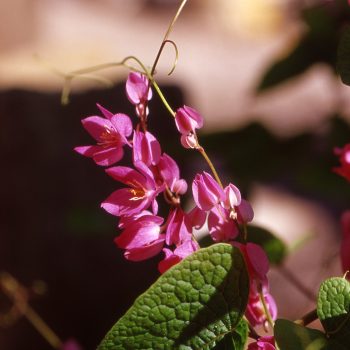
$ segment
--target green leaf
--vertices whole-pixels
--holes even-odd
[[[274,331],[275,340],[280,350],[323,350],[327,349],[331,350],[324,334],[320,331],[304,327],[300,325],[295,324],[294,322],[282,319],[278,319],[275,324]],[[335,348],[332,350],[336,350]]]
[[[243,350],[245,349],[245,345],[247,341],[249,329],[248,327],[248,323],[242,318],[236,327],[233,333],[229,333],[216,345],[214,349],[217,350]]]
[[[263,228],[257,226],[249,225],[248,228],[248,241],[262,246],[266,253],[269,259],[270,263],[274,265],[278,265],[282,263],[284,259],[287,254],[287,249],[285,244],[278,238],[273,234],[267,230]]]
[[[182,349],[211,349],[228,333],[233,332],[241,319],[246,307],[249,291],[249,279],[244,260],[239,250],[227,244],[216,244],[208,248],[202,249],[188,257],[165,273],[143,294],[138,298],[129,310],[114,326],[108,333],[100,345],[98,350],[131,349]]]
[[[328,336],[334,339],[343,345],[350,344],[350,283],[344,278],[336,277],[334,278],[330,278],[323,282],[320,288],[318,296],[317,309],[318,316]]]
[[[350,85],[350,27],[346,27],[342,36],[341,37],[337,52],[337,70],[340,75],[342,82],[347,85]]]

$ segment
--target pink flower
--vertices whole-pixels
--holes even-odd
[[[206,218],[206,212],[203,211],[196,206],[187,214],[187,219],[191,227],[196,229],[198,230],[205,224]]]
[[[237,220],[239,224],[247,224],[247,223],[252,221],[254,217],[254,213],[252,208],[249,202],[244,199],[241,199],[241,202],[235,209],[237,213]]]
[[[263,248],[258,245],[254,243],[249,242],[245,245],[234,241],[233,245],[239,248],[243,254],[246,261],[247,266],[249,275],[251,280],[255,280],[264,286],[267,286],[267,273],[269,269],[269,263],[268,258]]]
[[[191,239],[188,239],[179,246],[172,252],[170,249],[164,248],[163,251],[165,254],[165,258],[159,263],[158,268],[160,272],[162,274],[166,271],[171,267],[179,262],[186,257],[199,249],[199,244]]]
[[[219,205],[216,209],[215,206],[210,212],[208,218],[208,225],[210,234],[212,238],[215,242],[227,242],[231,241],[237,237],[239,233],[238,227],[234,220],[230,216],[230,212]]]
[[[157,205],[155,198],[164,188],[157,188],[151,172],[147,172],[148,168],[144,168],[144,172],[142,173],[127,167],[119,166],[106,169],[107,174],[116,180],[130,186],[129,188],[124,188],[117,190],[110,195],[101,205],[108,213],[117,216],[121,216],[125,215],[129,216],[134,215],[148,208],[152,204],[153,213],[157,213]],[[142,163],[140,163],[138,168],[141,168]]]
[[[148,132],[144,133],[139,131],[135,131],[133,139],[133,160],[134,164],[138,164],[139,160],[149,167],[152,165],[157,165],[160,159],[161,153],[161,149],[160,145],[158,141],[152,134]]]
[[[337,155],[341,164],[340,167],[337,167],[333,168],[333,171],[347,179],[349,182],[350,180],[350,144],[346,144],[343,148],[335,148],[334,151],[335,155]]]
[[[268,323],[266,315],[264,309],[263,305],[260,299],[260,295],[257,293],[250,293],[249,295],[248,304],[246,310],[245,315],[251,325],[254,327],[258,325],[262,325],[266,328]],[[276,320],[277,316],[277,307],[272,295],[267,292],[263,293],[266,305],[273,320]]]
[[[225,199],[223,203],[225,208],[228,209],[233,208],[240,205],[241,201],[241,195],[239,190],[237,187],[230,183],[229,185],[225,187],[224,191],[225,195]]]
[[[210,174],[203,172],[203,174],[197,174],[193,182],[192,187],[193,196],[196,204],[201,210],[208,211],[225,199],[225,195],[223,190],[218,183],[214,180]]]
[[[158,169],[161,176],[164,181],[170,190],[174,193],[178,194],[182,194],[186,193],[187,189],[187,184],[184,179],[180,179],[180,175],[179,168],[175,160],[165,153],[163,153],[158,164]]]
[[[122,233],[115,240],[116,245],[120,248],[126,249],[124,255],[126,259],[133,261],[139,261],[147,259],[156,255],[162,250],[165,239],[165,235],[160,233],[161,230],[160,225],[164,222],[162,217],[151,215],[144,215],[127,225]]]
[[[92,158],[96,164],[103,166],[109,166],[119,161],[124,155],[123,147],[125,144],[129,144],[127,137],[131,135],[133,127],[130,118],[124,114],[113,114],[105,109],[101,106],[97,105],[104,116],[105,117],[93,116],[81,120],[84,127],[97,142],[97,145],[76,147],[74,150],[83,155]]]
[[[276,350],[275,345],[274,337],[272,336],[263,336],[265,337],[260,337],[256,342],[249,344],[248,349],[249,350]]]
[[[145,106],[147,105],[147,101],[152,98],[152,90],[150,86],[149,82],[146,76],[140,73],[136,72],[131,72],[128,77],[126,84],[126,93],[128,98],[130,102],[136,106],[136,111],[139,117],[148,115],[148,110],[145,110]]]
[[[340,254],[342,267],[344,272],[349,271],[350,271],[350,210],[349,210],[345,212],[344,212],[341,218],[341,220],[343,235]],[[349,279],[349,273],[347,276],[348,276]]]
[[[187,240],[191,239],[192,229],[188,222],[184,212],[180,207],[178,207],[172,210],[171,210],[167,221],[166,240],[167,245],[173,245],[171,244],[179,245],[183,242]]]
[[[177,128],[181,134],[181,141],[182,145],[186,148],[194,148],[198,147],[198,142],[196,136],[196,129],[203,127],[203,119],[201,115],[194,109],[185,105],[183,108],[179,108],[176,112],[175,121]]]

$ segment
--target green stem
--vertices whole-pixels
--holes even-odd
[[[198,150],[204,158],[208,164],[215,178],[219,185],[223,188],[223,186],[218,174],[214,166],[209,157],[202,146],[201,145],[198,149]]]
[[[164,105],[172,116],[175,118],[176,113],[174,111],[169,104],[161,91],[161,90],[158,85],[153,78],[152,78],[151,82],[163,103]]]
[[[274,322],[271,315],[267,305],[266,302],[266,301],[261,288],[260,287],[259,294],[260,300],[263,306],[265,315],[266,315],[267,320],[269,324],[272,329],[274,328]]]

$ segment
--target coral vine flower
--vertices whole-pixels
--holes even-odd
[[[208,218],[208,224],[209,232],[212,238],[216,242],[227,242],[231,241],[236,238],[239,233],[238,227],[234,221],[230,217],[230,212],[222,207],[218,206],[217,208],[213,208],[210,212]]]
[[[239,248],[243,254],[246,261],[247,266],[249,275],[251,280],[255,280],[264,286],[267,286],[267,275],[269,268],[269,261],[267,256],[263,248],[257,244],[248,242],[247,244],[242,244],[234,241],[233,245]]]
[[[164,248],[163,251],[165,254],[165,258],[159,263],[158,267],[159,271],[163,274],[166,271],[171,267],[179,262],[183,259],[199,249],[199,244],[191,239],[189,239],[176,248],[173,253],[170,249]]]
[[[258,293],[250,293],[246,310],[245,315],[251,325],[254,327],[258,325],[264,325],[265,328],[267,328],[267,320],[262,302]],[[268,309],[271,316],[274,321],[277,317],[277,307],[272,295],[267,292],[264,292],[263,295]]]
[[[160,159],[161,153],[161,149],[160,145],[158,141],[152,134],[148,132],[144,133],[139,131],[135,131],[133,139],[133,161],[135,165],[140,161],[149,167],[152,165],[157,165]]]
[[[193,182],[192,187],[193,196],[196,204],[201,210],[208,211],[225,199],[225,195],[223,190],[218,183],[214,180],[210,174],[203,172],[203,174],[197,174]]]
[[[196,229],[199,230],[205,224],[206,220],[206,212],[205,212],[201,210],[196,206],[187,214],[187,219],[191,227]]]
[[[109,166],[119,161],[124,155],[123,147],[125,144],[129,144],[127,138],[131,135],[133,127],[130,119],[127,115],[119,113],[114,115],[110,112],[99,105],[97,105],[104,116],[105,117],[93,116],[81,120],[84,127],[97,142],[97,145],[76,147],[74,150],[83,155],[92,158],[96,164],[103,166]]]
[[[124,255],[126,259],[134,261],[139,261],[147,259],[156,255],[162,250],[165,239],[165,235],[160,233],[161,232],[160,225],[164,222],[162,217],[151,215],[144,215],[139,218],[129,223],[121,234],[115,240],[116,245],[120,248],[126,249]]]
[[[203,117],[194,109],[185,105],[184,107],[180,108],[176,111],[175,117],[175,121],[177,128],[181,134],[181,141],[182,145],[186,148],[194,148],[198,147],[198,144],[196,136],[196,129],[203,127]]]
[[[180,173],[179,168],[175,160],[165,153],[164,152],[160,159],[158,166],[159,171],[162,178],[168,187],[171,191],[177,194],[182,194],[186,193],[187,189],[187,183],[184,179],[180,179]]]
[[[247,224],[247,223],[252,221],[254,217],[254,213],[252,208],[249,202],[244,199],[241,199],[241,202],[235,209],[237,213],[237,222],[240,224]]]
[[[108,213],[117,216],[127,215],[128,216],[136,214],[147,208],[152,204],[154,213],[157,213],[157,205],[155,198],[164,188],[157,188],[151,173],[146,173],[147,169],[142,173],[127,167],[119,166],[106,169],[107,174],[116,180],[130,186],[129,188],[124,188],[117,190],[110,195],[101,205]],[[141,162],[137,168],[141,168],[142,163]]]
[[[186,216],[182,209],[179,206],[170,212],[167,222],[166,238],[166,242],[169,246],[173,244],[178,245],[187,240],[191,239],[192,227],[190,226]]]
[[[249,344],[248,349],[246,350],[276,350],[275,345],[275,341],[273,336],[263,336],[265,337],[260,337],[256,342]]]
[[[146,76],[140,73],[136,72],[131,72],[128,77],[126,84],[126,93],[129,100],[132,104],[136,106],[136,111],[139,116],[148,115],[148,110],[145,111],[145,106],[147,101],[149,101],[152,97],[152,90],[150,87],[149,82]]]
[[[343,237],[341,245],[341,249],[340,254],[342,267],[344,272],[349,271],[350,271],[350,210],[344,212],[341,218],[342,229],[343,233]],[[349,274],[347,276],[349,279]]]
[[[339,158],[341,165],[342,166],[338,167],[333,168],[333,171],[347,179],[349,182],[350,180],[350,144],[346,144],[343,148],[335,148],[334,150],[335,156],[336,154]]]
[[[234,185],[230,183],[229,185],[225,187],[224,191],[225,195],[225,199],[223,203],[225,208],[227,209],[236,207],[236,206],[240,205],[241,201],[241,195],[239,189]]]

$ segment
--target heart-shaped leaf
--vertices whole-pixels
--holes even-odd
[[[330,278],[323,282],[320,288],[318,296],[317,309],[318,316],[326,332],[329,337],[344,345],[350,344],[350,283],[344,278],[336,277],[334,278]]]
[[[280,350],[324,350],[328,348],[327,340],[324,333],[320,331],[313,329],[307,328],[297,324],[291,321],[282,319],[278,319],[275,324],[274,328],[274,332],[275,340]]]
[[[217,244],[207,248],[199,250],[166,272],[143,294],[136,301],[126,314],[114,325],[100,345],[98,350],[134,349],[183,349],[212,349],[226,334],[234,332],[246,308],[249,290],[249,279],[244,260],[239,250],[227,244]]]

